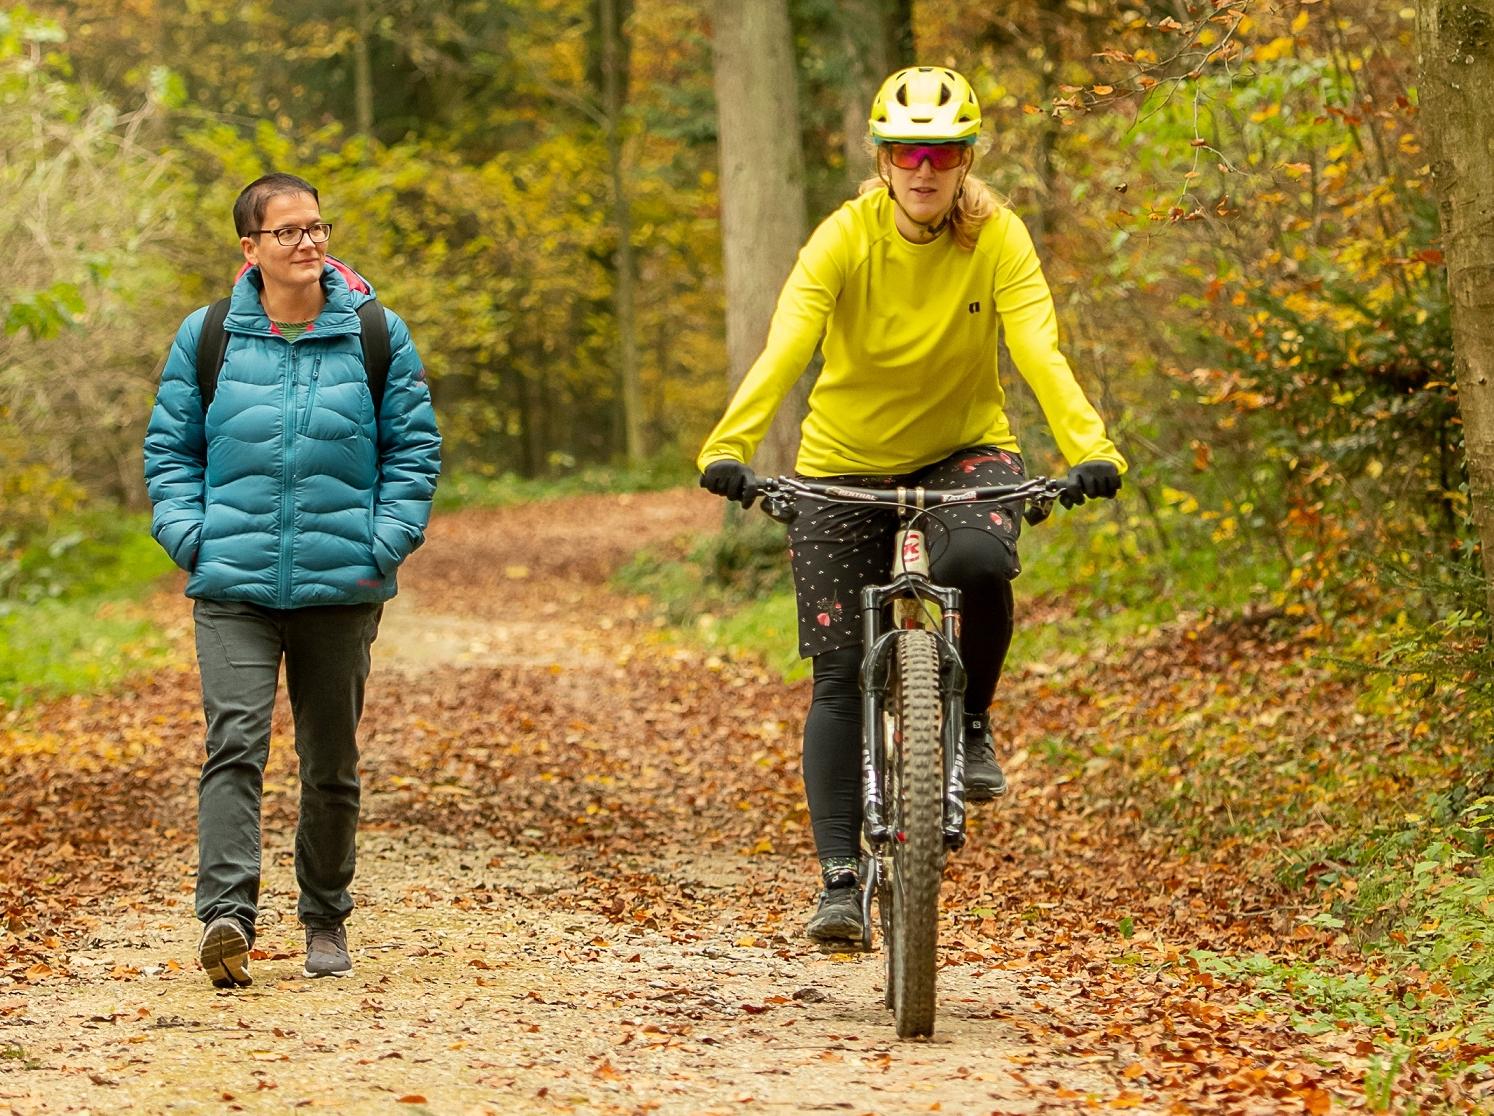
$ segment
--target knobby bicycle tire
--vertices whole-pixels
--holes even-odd
[[[890,853],[893,897],[892,939],[888,944],[896,1031],[901,1038],[932,1035],[934,1028],[938,901],[943,859],[943,769],[940,740],[940,702],[938,644],[933,632],[909,630],[899,634],[896,650],[896,673],[890,705],[896,712],[895,752],[889,756],[889,768],[895,768],[895,797],[891,797],[894,836]]]

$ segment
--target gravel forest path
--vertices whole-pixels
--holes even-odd
[[[1350,1098],[1361,1068],[1351,1036],[1313,1041],[1237,1009],[1229,992],[1177,962],[1194,942],[1271,940],[1229,869],[1149,847],[1122,804],[1085,801],[1083,788],[1021,747],[1064,726],[1060,708],[1022,728],[1011,764],[1013,802],[974,814],[971,847],[952,863],[945,897],[938,1033],[931,1041],[898,1042],[881,1002],[882,955],[821,953],[799,935],[815,886],[798,770],[798,738],[808,694],[749,661],[719,658],[666,638],[645,604],[608,588],[608,575],[637,548],[680,549],[719,523],[720,505],[693,490],[465,512],[439,518],[384,617],[364,724],[364,808],[348,979],[303,980],[291,855],[296,789],[283,695],[266,786],[264,903],[250,989],[215,992],[197,969],[191,902],[195,780],[201,729],[186,602],[173,590],[156,603],[180,660],[123,691],[57,702],[0,725],[0,789],[16,812],[0,839],[0,873],[13,875],[0,948],[0,1113],[277,1112],[305,1108],[364,1113],[805,1113],[1324,1112]],[[1124,932],[1117,932],[1118,912],[1155,912]]]

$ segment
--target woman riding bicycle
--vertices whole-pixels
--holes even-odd
[[[1020,481],[1024,469],[997,375],[997,340],[1002,327],[1014,363],[1037,397],[1082,497],[1114,497],[1126,466],[1058,347],[1055,308],[1026,227],[971,171],[981,126],[980,106],[967,80],[950,69],[917,66],[890,75],[874,99],[869,124],[879,174],[814,230],[781,292],[766,344],[698,456],[702,487],[750,508],[757,492],[748,462],[823,335],[824,365],[811,392],[796,467],[800,474],[858,485],[963,488]],[[789,531],[790,558],[796,587],[800,655],[813,658],[813,696],[804,731],[803,773],[824,888],[805,931],[819,942],[857,941],[863,936],[858,858],[861,815],[860,588],[888,580],[896,514],[889,509],[806,502]],[[986,801],[1007,791],[986,718],[1011,637],[1019,519],[1006,505],[954,506],[928,528],[933,577],[963,591],[962,645],[966,670],[965,776],[969,799]]]

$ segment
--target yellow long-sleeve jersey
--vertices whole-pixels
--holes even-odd
[[[843,204],[817,228],[801,251],[776,305],[765,349],[748,372],[696,460],[702,470],[714,460],[750,460],[789,389],[804,371],[823,335],[824,365],[811,392],[796,466],[805,475],[895,474],[913,471],[970,445],[988,444],[1017,451],[997,373],[998,327],[1005,327],[1007,347],[1019,372],[1033,389],[1060,449],[1071,464],[1108,459],[1124,472],[1127,467],[1058,347],[1055,308],[1027,229],[1015,213],[1001,207],[984,226],[974,251],[960,248],[948,234],[922,246],[906,241],[894,228],[894,204],[885,190],[875,190]]]

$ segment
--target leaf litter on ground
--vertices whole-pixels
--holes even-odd
[[[950,862],[941,902],[941,1035],[933,1044],[897,1044],[880,1004],[881,958],[824,957],[799,936],[816,885],[797,757],[808,686],[785,683],[753,659],[702,654],[661,634],[649,602],[607,589],[607,575],[643,545],[664,546],[716,527],[719,507],[698,493],[686,491],[455,513],[439,518],[381,632],[364,724],[363,878],[372,908],[415,928],[405,940],[384,942],[371,912],[354,926],[368,936],[357,963],[380,974],[356,1011],[373,1022],[361,1068],[412,1061],[434,1035],[449,1069],[390,1087],[405,1104],[424,1097],[557,1111],[698,1111],[751,1089],[759,1104],[822,1083],[869,1101],[862,1068],[824,1078],[822,1054],[887,1059],[883,1069],[922,1082],[921,1060],[953,1055],[927,1102],[966,1112],[972,1096],[1049,1111],[1306,1111],[1362,1104],[1378,1029],[1363,1023],[1312,1036],[1251,1000],[1248,984],[1198,963],[1200,952],[1293,958],[1345,952],[1340,934],[1307,926],[1251,840],[1181,849],[1149,824],[1106,740],[1160,726],[1181,733],[1248,669],[1251,693],[1290,697],[1295,723],[1331,726],[1353,704],[1349,695],[1304,679],[1298,642],[1220,627],[1150,643],[1117,672],[1093,673],[1081,659],[1060,669],[1019,672],[1007,685],[1014,800],[973,814],[971,844]],[[201,723],[189,646],[173,664],[112,693],[61,700],[6,719],[0,734],[0,790],[11,818],[0,841],[0,1034],[24,1038],[42,1000],[63,1015],[96,997],[99,983],[169,985],[171,1019],[196,1018],[192,1005],[212,1001],[193,960],[190,878]],[[267,874],[287,873],[295,787],[283,699],[266,793]],[[96,963],[90,952],[131,916],[180,927],[160,965]],[[413,1012],[461,987],[491,1006],[453,1030],[422,1023]],[[330,1012],[324,991],[292,978],[245,991],[256,1019],[308,991]],[[534,1042],[497,1076],[487,1055],[500,1032]],[[63,1071],[67,1056],[17,1041],[34,1074]],[[287,914],[261,968],[298,956]],[[613,1093],[588,1099],[564,1084],[572,1070]],[[378,1051],[380,1027],[408,1031],[398,1047]],[[1407,1064],[1400,1072],[1425,1091],[1432,1067]],[[1228,709],[1248,742],[1248,700]],[[331,1035],[323,1058],[347,1055],[346,1035]],[[177,618],[185,605],[164,593],[156,607]],[[190,1073],[173,1078],[184,1096],[202,1083]],[[147,1056],[135,1079],[162,1072]]]

